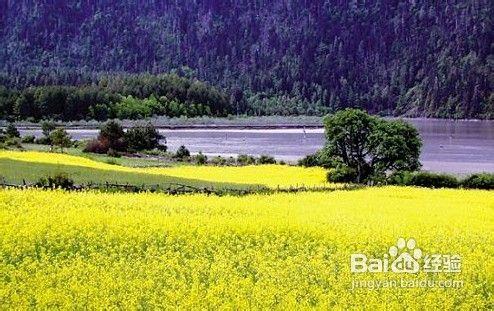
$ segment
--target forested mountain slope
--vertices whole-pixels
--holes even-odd
[[[15,0],[1,0],[0,5],[0,84],[19,89],[32,85],[58,84],[69,85],[87,84],[96,81],[101,73],[134,73],[147,72],[155,74],[173,71],[190,78],[198,78],[225,90],[229,94],[232,113],[267,114],[320,114],[350,106],[364,107],[370,112],[387,114],[434,117],[494,117],[493,72],[494,62],[492,33],[493,0],[398,1],[394,0],[186,0],[179,1],[109,0]]]

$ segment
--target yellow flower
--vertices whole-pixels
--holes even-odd
[[[0,190],[0,309],[156,309],[161,308],[196,309],[359,309],[364,308],[463,309],[491,309],[494,278],[492,260],[494,253],[494,192],[473,190],[439,190],[401,187],[381,187],[353,191],[311,192],[293,194],[251,195],[242,197],[194,195],[173,196],[147,193],[138,194],[28,190]],[[458,274],[415,274],[402,276],[408,280],[427,278],[438,279],[461,279],[465,285],[460,288],[391,288],[350,290],[354,280],[395,278],[393,274],[354,274],[350,272],[349,260],[352,253],[363,253],[381,257],[399,237],[414,238],[424,253],[459,254],[462,260],[462,272]]]

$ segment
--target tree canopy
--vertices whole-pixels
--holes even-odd
[[[324,121],[326,134],[326,145],[320,155],[331,159],[333,167],[344,169],[348,175],[354,175],[353,181],[362,182],[381,177],[388,173],[402,170],[413,171],[420,168],[419,156],[422,143],[417,130],[411,125],[401,120],[388,120],[373,116],[357,109],[347,109],[326,117]]]

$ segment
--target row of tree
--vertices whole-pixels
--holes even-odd
[[[163,151],[167,149],[166,144],[161,143],[162,140],[166,141],[166,138],[160,134],[156,128],[151,124],[133,126],[126,131],[119,122],[112,120],[102,125],[100,132],[97,138],[89,142],[84,149],[85,152],[98,153],[105,153],[112,156],[117,156],[121,152],[134,152],[157,149]]]
[[[229,100],[226,94],[200,81],[187,79],[174,74],[156,75],[132,75],[103,77],[91,85],[85,86],[45,86],[29,87],[22,90],[12,89],[0,86],[0,118],[27,119],[37,120],[42,119],[77,120],[87,119],[104,120],[109,118],[130,119],[139,119],[157,115],[164,115],[172,117],[185,116],[191,117],[200,116],[224,116],[230,112]]]

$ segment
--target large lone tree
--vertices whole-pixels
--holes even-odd
[[[326,145],[321,154],[332,161],[334,166],[354,173],[354,182],[366,182],[374,178],[381,177],[390,172],[401,170],[413,171],[419,169],[421,165],[419,159],[422,142],[417,130],[411,125],[401,120],[386,120],[378,117],[372,116],[361,110],[355,109],[347,109],[328,116],[324,120],[326,135]]]

